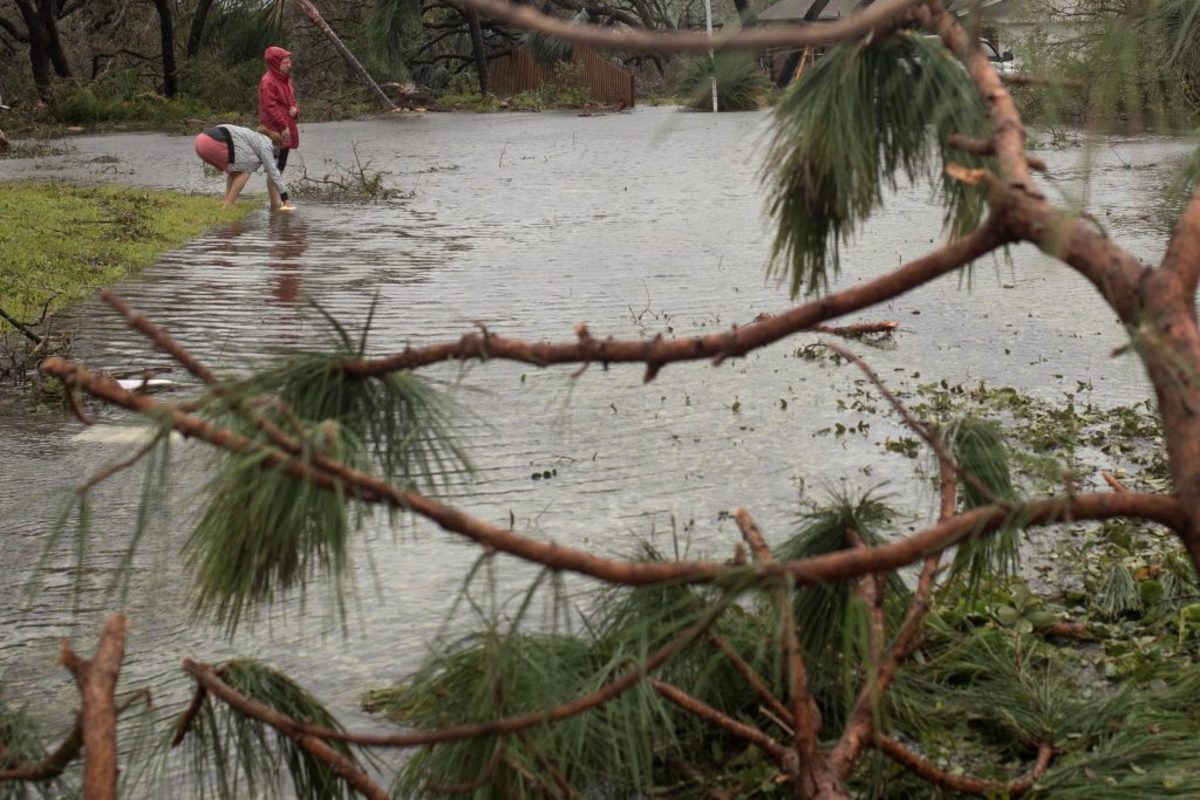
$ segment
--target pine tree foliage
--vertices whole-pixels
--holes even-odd
[[[1008,503],[1016,500],[1018,495],[1013,485],[1010,469],[1011,455],[999,425],[994,421],[963,417],[946,427],[946,437],[959,470],[959,492],[964,508],[970,509],[996,502]],[[1019,537],[1021,519],[1012,518],[998,533],[984,537],[973,537],[960,544],[956,551],[953,566],[953,574],[965,576],[970,586],[976,587],[986,579],[1015,573],[1019,565]]]
[[[939,42],[913,33],[835,47],[784,94],[776,109],[774,131],[763,176],[768,188],[767,209],[778,225],[773,244],[771,274],[788,276],[793,297],[803,290],[814,292],[825,288],[829,269],[838,270],[840,249],[883,203],[886,190],[895,189],[901,180],[930,180],[940,188],[948,234],[956,237],[976,227],[985,207],[981,194],[942,174],[943,164],[950,159],[966,166],[978,166],[987,161],[947,148],[946,139],[953,133],[976,137],[986,130],[983,108],[973,84],[959,61]]]
[[[15,768],[23,764],[41,762],[46,753],[46,744],[37,723],[27,711],[10,705],[3,700],[4,683],[0,683],[0,742],[4,742],[4,749],[0,753],[0,771]],[[52,798],[66,795],[75,788],[61,777],[34,783],[22,781],[0,781],[0,800],[32,800],[36,798]]]
[[[724,592],[666,585],[624,590],[605,589],[594,613],[586,614],[579,633],[526,631],[525,615],[534,602],[540,579],[523,595],[517,612],[506,620],[476,604],[481,630],[436,649],[423,667],[399,688],[372,697],[372,706],[411,728],[426,730],[544,710],[589,695],[643,662],[656,650],[690,631],[695,642],[654,675],[683,686],[722,708],[752,707],[753,696],[712,649],[704,646],[699,628],[759,647],[762,640],[741,624],[749,618],[732,602],[744,587],[730,586]],[[647,683],[641,682],[593,710],[516,734],[481,737],[442,745],[417,754],[407,761],[394,788],[396,797],[420,797],[478,783],[481,796],[536,797],[556,782],[556,770],[578,791],[635,796],[653,790],[672,754],[689,754],[712,733],[658,695]],[[640,553],[646,560],[659,560],[662,554],[647,544]],[[555,591],[550,605],[575,602]],[[765,654],[749,654],[750,659],[760,664]]]
[[[1036,520],[1022,502],[1050,491],[1065,499],[1043,506],[1038,525],[1063,523],[1078,486],[1064,478],[1080,429],[1067,413],[1053,417],[1039,470],[989,416],[956,416],[939,406],[933,414],[958,471],[956,512],[996,512],[976,529],[955,529],[953,564],[871,574],[873,555],[912,543],[894,511],[873,495],[842,494],[799,518],[792,536],[771,548],[776,564],[712,561],[717,579],[687,577],[642,586],[627,575],[678,562],[646,544],[631,559],[604,564],[627,573],[602,586],[560,574],[562,549],[547,557],[540,541],[480,520],[466,535],[507,545],[543,568],[525,591],[505,601],[497,596],[498,551],[486,545],[447,616],[446,631],[416,674],[373,700],[404,728],[424,732],[539,713],[603,691],[631,674],[641,678],[591,709],[509,733],[448,740],[409,754],[389,790],[396,797],[697,796],[730,788],[744,796],[802,793],[798,773],[737,725],[801,752],[833,753],[863,720],[951,776],[970,773],[1004,785],[1052,745],[1053,763],[1028,790],[1032,797],[1200,796],[1195,720],[1200,718],[1197,581],[1186,552],[1163,545],[1138,549],[1148,524],[1105,522],[1093,544],[1106,550],[1074,589],[1044,602],[1020,576],[1021,532]],[[457,436],[456,388],[401,369],[364,377],[351,368],[369,356],[370,318],[358,333],[326,314],[330,335],[323,347],[270,354],[173,412],[197,413],[241,442],[213,458],[196,526],[183,544],[184,564],[194,579],[195,610],[234,630],[263,606],[321,584],[344,610],[353,540],[370,511],[369,492],[344,479],[350,469],[407,489],[441,493],[472,465]],[[1000,172],[1000,162],[948,148],[951,133],[1002,148],[961,58],[932,36],[890,30],[833,47],[777,107],[764,179],[776,224],[770,274],[787,279],[792,296],[825,290],[846,245],[901,184],[929,182],[936,187],[950,238],[976,230],[987,206],[982,192],[945,174],[948,162]],[[1153,0],[1105,24],[1081,68],[1094,71],[1083,94],[1090,121],[1167,123],[1196,82],[1200,6],[1188,0]],[[349,797],[346,780],[290,737],[209,696],[198,708],[181,753],[189,797]],[[334,717],[294,679],[267,665],[239,658],[217,670],[232,689],[299,722],[339,729]],[[170,489],[172,420],[163,412],[145,455],[140,514],[123,559],[121,591]],[[929,795],[929,784],[874,753],[849,774],[854,796],[891,799]],[[228,47],[261,50],[262,37],[279,30],[282,2],[222,4],[210,33],[238,28]],[[47,746],[24,715],[0,703],[0,768],[41,758]],[[406,0],[374,0],[367,15],[382,56],[398,61],[414,7]],[[86,572],[93,497],[80,490],[50,545],[76,521],[76,575]],[[713,70],[732,69],[724,89],[751,87],[745,60],[723,54],[696,73],[700,88]],[[59,784],[0,783],[0,797],[53,796],[74,779]],[[666,699],[665,682],[713,711],[707,718]],[[534,34],[543,56],[561,58],[566,41]],[[1176,185],[1183,193],[1200,178],[1199,149]],[[1166,487],[1171,472],[1153,462],[1136,477]],[[809,751],[797,744],[810,704],[817,712]],[[854,578],[797,585],[806,568]],[[935,530],[929,526],[903,563],[918,565]],[[360,768],[364,757],[335,737],[327,744]],[[1102,645],[1055,641],[1073,636],[1103,635]],[[673,648],[671,658],[638,675],[653,655]],[[1149,439],[1159,446],[1165,426],[1157,417]]]
[[[289,736],[233,711],[227,706],[210,698],[202,707],[183,743],[192,783],[200,798],[212,797],[221,800],[237,800],[248,797],[279,798],[290,796],[307,800],[341,799],[355,796],[327,763],[302,750]],[[226,683],[248,697],[300,721],[340,730],[340,724],[320,702],[285,674],[268,665],[249,659],[237,659],[223,664],[218,673]],[[331,742],[330,746],[361,767],[359,757],[344,743]],[[284,773],[290,780],[286,785],[280,780]]]
[[[449,390],[440,390],[416,375],[400,373],[365,378],[349,375],[338,366],[366,353],[370,318],[357,338],[328,316],[331,335],[328,351],[279,353],[275,363],[234,384],[207,409],[211,418],[255,439],[263,446],[242,454],[218,454],[212,470],[204,513],[185,546],[185,559],[197,578],[196,609],[224,623],[232,633],[252,606],[273,601],[319,577],[326,577],[331,597],[343,615],[350,541],[363,519],[363,509],[335,483],[335,491],[327,491],[308,482],[295,480],[287,471],[293,462],[313,467],[321,456],[405,487],[442,487],[450,475],[471,469],[470,462],[453,431],[455,408]],[[267,460],[280,454],[277,444],[265,435],[266,425],[272,425],[301,443],[301,453],[276,466],[265,467]],[[279,403],[255,403],[260,397],[278,397]]]
[[[856,682],[868,652],[863,603],[854,584],[846,581],[792,588],[791,593],[794,615],[808,666],[813,693],[830,725],[842,723],[853,702]],[[894,511],[868,493],[860,498],[837,496],[826,507],[801,516],[795,533],[777,549],[777,558],[787,561],[845,550],[853,546],[849,534],[855,533],[868,545],[876,545],[887,540]],[[884,591],[885,616],[889,631],[894,631],[902,617],[910,592],[901,577],[895,573],[888,575]]]

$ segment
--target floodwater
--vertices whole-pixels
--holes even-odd
[[[368,206],[305,202],[290,216],[254,215],[173,251],[117,291],[210,363],[230,369],[273,348],[318,346],[322,327],[304,300],[312,297],[348,325],[358,326],[376,301],[373,352],[453,339],[481,325],[504,335],[570,341],[576,322],[586,322],[594,336],[677,336],[716,331],[790,305],[785,288],[763,276],[771,237],[757,177],[768,119],[766,114],[698,114],[656,108],[588,117],[568,113],[410,116],[305,126],[302,149],[293,154],[286,177],[320,177],[361,160],[408,196]],[[608,554],[627,552],[640,536],[702,556],[728,558],[739,537],[726,512],[746,505],[772,542],[786,537],[800,504],[835,490],[883,487],[917,517],[933,513],[933,501],[908,458],[883,452],[883,439],[906,435],[892,416],[837,408],[837,399],[863,381],[855,370],[795,357],[816,335],[803,335],[719,367],[702,363],[669,366],[649,385],[637,367],[541,369],[506,363],[434,368],[432,376],[460,383],[461,432],[480,471],[453,488],[453,499],[473,515],[535,535]],[[417,520],[393,530],[371,521],[353,546],[356,599],[343,632],[319,589],[271,610],[230,639],[215,625],[187,619],[187,579],[172,556],[187,530],[170,514],[138,558],[126,609],[133,620],[122,687],[152,687],[159,707],[173,710],[190,692],[178,661],[252,655],[277,663],[330,704],[351,728],[381,726],[357,709],[362,692],[391,683],[416,666],[441,623],[478,549]],[[8,578],[0,587],[0,676],[8,703],[27,704],[55,730],[64,725],[76,692],[55,657],[61,636],[86,653],[114,602],[105,593],[133,529],[141,482],[136,470],[119,475],[97,492],[87,562],[77,598],[66,560],[53,562],[32,599],[23,592],[69,487],[131,450],[128,414],[99,408],[93,430],[58,412],[29,413],[25,401],[12,397],[0,404],[0,534]],[[1113,316],[1086,281],[1026,246],[1013,249],[1012,260],[977,264],[970,281],[951,277],[847,321],[896,320],[902,325],[891,348],[863,351],[880,375],[898,390],[940,380],[1010,386],[1052,400],[1088,381],[1093,401],[1116,405],[1149,396],[1136,361],[1109,356],[1125,339]],[[1092,174],[1085,205],[1116,240],[1144,259],[1158,259],[1166,241],[1160,194],[1187,153],[1187,143],[1148,137],[1106,140],[1096,148],[1041,152],[1052,168],[1046,190],[1077,198],[1084,172]],[[130,134],[71,138],[62,156],[0,163],[0,177],[106,181],[210,193],[217,203],[221,180],[204,176],[188,137]],[[854,285],[936,246],[942,217],[923,186],[895,191],[878,217],[847,249],[835,288]],[[168,364],[96,299],[76,307],[76,357],[96,368],[123,369]],[[533,571],[501,558],[497,582],[502,598],[528,584]],[[176,496],[186,499],[203,484],[199,470],[183,469]],[[870,430],[836,438],[828,429],[862,420]],[[264,198],[261,175],[250,188]],[[164,377],[188,382],[178,369]]]

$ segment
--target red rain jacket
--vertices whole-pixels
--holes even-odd
[[[298,106],[289,76],[279,71],[279,65],[289,52],[279,47],[272,46],[267,48],[264,54],[267,70],[260,80],[258,99],[259,120],[262,125],[273,131],[281,132],[287,130],[290,134],[290,139],[286,146],[291,149],[297,149],[299,145],[299,135],[296,120],[289,116],[289,107]]]

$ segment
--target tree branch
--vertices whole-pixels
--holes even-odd
[[[944,442],[913,416],[907,408],[894,393],[890,391],[875,371],[859,356],[852,351],[833,342],[821,341],[822,346],[832,350],[859,368],[867,377],[885,399],[901,417],[906,426],[920,437],[934,452],[940,465],[947,466],[961,479],[972,486],[984,498],[994,504],[1000,505],[989,489],[973,474],[961,468],[946,447]]]
[[[795,754],[768,735],[756,728],[731,718],[672,685],[652,677],[649,682],[654,689],[664,697],[695,716],[712,723],[734,736],[755,745],[780,766],[782,770],[791,774],[795,771]]]
[[[641,363],[647,365],[647,379],[654,377],[662,366],[674,362],[738,357],[820,323],[889,300],[955,270],[1011,241],[990,221],[978,229],[949,244],[876,279],[724,333],[670,340],[662,339],[627,341],[594,338],[581,326],[577,343],[531,343],[486,332],[466,334],[456,342],[410,348],[391,356],[347,362],[342,368],[349,374],[364,376],[415,368],[445,361],[507,359],[538,366],[584,363]]]
[[[878,735],[875,741],[876,747],[887,756],[928,782],[940,788],[986,797],[1018,797],[1028,792],[1047,769],[1053,755],[1053,747],[1047,743],[1039,744],[1037,758],[1034,765],[1021,777],[1007,783],[993,780],[964,777],[948,773],[889,737]]]
[[[875,711],[878,699],[887,691],[900,666],[912,653],[917,634],[926,614],[941,556],[939,551],[926,558],[903,622],[887,659],[879,665],[873,681],[869,681],[861,690],[842,735],[828,755],[830,766],[843,780],[848,778],[866,745],[873,738],[875,731]],[[945,522],[953,518],[957,505],[957,474],[946,461],[940,461],[940,505],[939,522]]]
[[[326,763],[354,790],[373,800],[389,800],[389,795],[351,760],[315,736],[304,732],[298,721],[264,704],[247,697],[226,684],[211,666],[184,659],[183,668],[196,679],[197,683],[237,712],[266,724],[284,734],[305,751]]]
[[[357,734],[304,723],[288,718],[277,719],[288,735],[301,734],[327,740],[343,741],[362,746],[407,748],[493,735],[511,734],[533,727],[558,721],[593,709],[618,696],[670,660],[704,632],[726,606],[722,603],[712,608],[693,625],[650,656],[647,660],[628,669],[597,691],[542,711],[537,711],[485,722],[449,726],[431,731],[397,734]],[[254,701],[242,695],[219,679],[212,667],[185,659],[183,665],[185,670],[197,677],[210,692],[236,708],[250,708]]]
[[[880,0],[844,19],[818,25],[781,27],[777,29],[756,28],[710,37],[701,32],[632,30],[576,24],[543,14],[531,7],[499,0],[456,0],[456,4],[512,26],[535,31],[568,41],[602,49],[667,53],[706,53],[710,51],[735,49],[760,50],[775,47],[803,47],[856,39],[894,25],[910,11],[920,5],[920,0]]]
[[[65,638],[61,645],[61,661],[74,675],[82,696],[83,706],[80,716],[84,754],[84,793],[89,800],[115,800],[117,796],[117,705],[115,695],[116,684],[123,659],[128,620],[123,614],[114,614],[107,621],[102,631],[95,655],[90,662],[76,655]]]
[[[108,402],[167,421],[184,436],[196,438],[234,453],[256,452],[262,455],[263,468],[276,468],[326,491],[342,491],[362,501],[389,505],[421,515],[447,531],[467,537],[483,546],[555,569],[581,573],[607,582],[625,585],[645,585],[662,582],[707,583],[745,569],[716,562],[644,562],[602,558],[589,551],[538,540],[493,525],[413,491],[405,490],[324,457],[319,460],[327,471],[146,395],[133,394],[108,377],[92,373],[64,359],[53,357],[42,362],[41,370]],[[1034,500],[1005,507],[982,506],[903,539],[870,548],[845,550],[781,564],[757,566],[754,576],[761,580],[788,574],[798,583],[822,583],[900,568],[969,538],[990,534],[1016,514],[1030,527],[1079,520],[1130,516],[1157,522],[1175,529],[1187,523],[1182,508],[1172,495],[1131,493],[1075,494],[1069,497]]]
[[[0,771],[0,783],[10,781],[45,782],[58,777],[69,764],[79,757],[83,746],[82,719],[77,715],[75,726],[61,744],[53,751],[45,756],[41,762],[35,763],[26,762],[13,765]]]
[[[714,634],[709,634],[708,638],[715,648],[725,656],[748,684],[770,708],[773,713],[779,717],[789,726],[794,726],[794,720],[791,712],[770,689],[754,669],[722,638]]]
[[[1183,290],[1189,298],[1194,298],[1200,278],[1200,187],[1193,194],[1183,213],[1175,226],[1169,245],[1162,262],[1162,269],[1177,273],[1183,285]]]

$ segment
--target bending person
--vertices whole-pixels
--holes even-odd
[[[273,138],[250,129],[232,125],[219,125],[205,130],[195,138],[195,151],[202,160],[217,170],[226,174],[226,191],[223,206],[228,208],[234,205],[252,174],[265,166],[267,174],[267,187],[272,210],[290,211],[293,207],[289,204],[287,191],[275,162]]]

